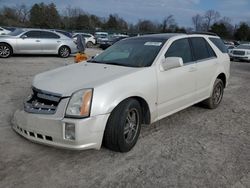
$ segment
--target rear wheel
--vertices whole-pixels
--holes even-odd
[[[89,48],[93,48],[94,44],[90,41],[88,43],[87,41],[86,47]]]
[[[222,80],[220,79],[216,79],[215,83],[214,84],[212,95],[206,100],[202,102],[206,107],[210,109],[214,109],[218,107],[221,102],[222,98],[223,98],[224,88],[224,84]]]
[[[70,55],[70,51],[69,47],[65,46],[63,46],[59,48],[59,52],[58,53],[60,57],[65,58],[69,57]]]
[[[0,43],[0,57],[3,58],[7,58],[11,56],[12,54],[12,49],[9,45],[4,43]]]
[[[123,152],[127,152],[133,148],[137,141],[140,133],[141,125],[142,113],[140,105],[138,101],[134,99],[127,99],[121,103],[114,109],[109,118],[106,127],[104,134],[104,139],[103,141],[105,146],[110,149],[116,151]]]

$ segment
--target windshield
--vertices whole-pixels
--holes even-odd
[[[97,63],[110,64],[123,66],[134,67],[144,67],[151,66],[151,65],[165,42],[163,39],[151,38],[132,38],[134,39],[123,40],[116,43],[112,46],[96,57],[88,61],[90,62]]]
[[[249,50],[250,49],[250,45],[240,45],[236,48],[239,49],[245,49]]]
[[[23,29],[15,29],[14,31],[9,33],[8,35],[15,36],[17,36],[25,31],[21,30]]]

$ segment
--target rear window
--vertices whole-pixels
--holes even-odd
[[[60,38],[57,34],[50,32],[45,31],[41,31],[41,38],[47,38],[52,39],[56,39]]]
[[[222,40],[219,38],[209,38],[210,40],[210,42],[211,40],[213,44],[223,53],[227,53],[228,52],[226,47]]]
[[[216,55],[211,47],[204,38],[200,37],[192,37],[194,38],[190,38],[190,40],[192,45],[195,58],[195,60],[199,61],[200,60],[212,58],[217,56]]]

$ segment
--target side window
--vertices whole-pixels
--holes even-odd
[[[210,42],[211,40],[215,46],[223,53],[227,53],[227,49],[225,45],[221,39],[219,38],[211,38],[213,37],[209,38]]]
[[[40,38],[41,36],[40,35],[40,31],[29,31],[24,34],[25,35],[28,37],[26,38]]]
[[[178,40],[173,42],[169,48],[165,55],[165,57],[181,57],[183,60],[184,65],[186,63],[191,62],[193,61],[192,56],[190,45],[188,39],[180,39]]]
[[[56,34],[51,32],[45,31],[41,31],[41,37],[43,38],[56,39],[61,38]]]
[[[89,38],[90,36],[91,35],[83,34],[83,37]]]
[[[192,45],[194,53],[195,59],[196,60],[201,60],[210,58],[215,57],[216,57],[216,55],[212,48],[211,47],[204,38],[200,37],[193,37],[195,38],[190,38]]]

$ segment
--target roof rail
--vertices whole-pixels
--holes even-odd
[[[186,34],[198,34],[205,35],[218,36],[216,33],[210,32],[193,32],[189,33]]]

